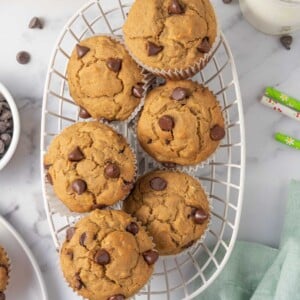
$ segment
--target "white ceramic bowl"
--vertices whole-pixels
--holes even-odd
[[[4,85],[0,83],[0,92],[4,97],[9,105],[12,113],[13,123],[13,134],[11,142],[6,152],[0,161],[0,171],[6,166],[12,157],[16,150],[20,135],[20,119],[18,110],[14,100],[10,93],[5,87]]]

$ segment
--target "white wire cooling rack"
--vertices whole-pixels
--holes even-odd
[[[177,300],[201,299],[196,297],[213,282],[223,269],[232,251],[238,231],[241,211],[244,181],[245,161],[245,151],[244,128],[242,105],[237,75],[232,53],[222,33],[221,38],[214,57],[202,72],[197,75],[194,79],[208,86],[217,96],[222,106],[227,124],[226,128],[227,134],[217,152],[200,168],[193,169],[192,174],[200,179],[208,192],[213,204],[211,225],[205,238],[202,243],[181,255],[162,258],[158,262],[152,279],[148,284],[134,299],[139,300]],[[66,76],[66,68],[71,53],[76,43],[89,36],[103,33],[107,34],[122,35],[122,26],[133,0],[93,0],[78,11],[66,25],[55,47],[49,68],[45,89],[42,114],[41,161],[42,176],[45,178],[43,163],[43,156],[51,140],[65,127],[80,120],[78,114],[78,108],[69,94]],[[80,216],[61,216],[49,203],[55,201],[51,186],[43,181],[43,188],[46,212],[56,248],[58,249],[65,236],[65,230]],[[114,125],[129,141],[136,152],[139,165],[139,174],[149,171],[154,167],[152,161],[147,157],[139,146],[132,133],[133,124],[129,123]]]

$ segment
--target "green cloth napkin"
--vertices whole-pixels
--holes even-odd
[[[280,250],[257,244],[244,242],[237,242],[232,254],[226,266],[223,271],[213,284],[195,299],[202,300],[295,300],[300,300],[300,182],[294,180],[290,183],[289,192],[289,197],[286,212],[285,221],[280,244]]]

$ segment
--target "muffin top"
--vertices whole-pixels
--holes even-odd
[[[181,81],[175,82],[169,81],[163,86],[156,88],[149,93],[146,99],[144,108],[138,121],[137,128],[137,133],[139,141],[144,150],[157,160],[163,163],[169,162],[181,165],[194,165],[207,159],[217,148],[221,139],[225,136],[224,121],[220,106],[214,95],[207,88],[192,81]]]
[[[134,216],[144,225],[151,236],[152,236],[157,249],[161,255],[165,255],[176,254],[189,247],[202,236],[208,226],[210,209],[206,194],[197,180],[186,174],[177,172],[159,171],[154,171],[145,175],[138,180],[134,189],[130,196],[124,201],[124,210]]]
[[[143,76],[140,68],[132,59],[121,43],[106,36],[95,36],[80,42],[75,48],[69,61],[67,73],[70,93],[76,103],[86,111],[94,118],[103,118],[109,120],[124,120],[128,118],[139,104],[144,92],[143,87]]]
[[[152,242],[143,228],[133,220],[131,216],[121,211],[105,211],[95,210],[88,216],[79,221],[75,226],[67,230],[66,240],[63,245],[60,256],[61,265],[65,278],[70,285],[77,293],[86,298],[92,300],[124,300],[137,292],[146,284],[153,272],[154,264],[158,258],[158,253],[153,250]]]
[[[5,300],[5,296],[4,292],[8,284],[9,276],[9,260],[7,255],[4,249],[0,246],[0,300]]]
[[[47,153],[44,158],[45,167],[48,168],[48,181],[53,184],[54,190],[59,199],[63,201],[70,210],[76,212],[86,212],[96,208],[101,208],[111,205],[124,198],[130,191],[133,186],[135,178],[135,157],[131,149],[128,145],[124,137],[118,134],[108,126],[97,122],[79,122],[63,130],[51,143]]]
[[[184,69],[193,65],[204,57],[211,49],[216,39],[217,33],[217,25],[214,10],[209,0],[136,0],[133,5],[123,28],[126,46],[136,59],[146,66],[153,68],[166,70],[173,69]]]

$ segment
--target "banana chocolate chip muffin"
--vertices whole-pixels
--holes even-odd
[[[124,210],[138,219],[146,228],[146,229],[153,238],[160,255],[165,255],[176,254],[189,247],[201,237],[207,228],[209,222],[210,208],[206,194],[197,180],[186,174],[177,172],[159,171],[155,171],[149,173],[138,179],[135,187],[132,193],[124,202]]]
[[[5,250],[0,246],[0,300],[5,300],[5,293],[4,293],[7,287],[9,279],[9,268],[10,262],[9,264],[9,259]]]
[[[192,71],[191,67],[196,67],[195,73],[204,67],[212,53],[212,49],[218,34],[217,20],[211,2],[208,0],[144,0],[136,0],[133,5],[123,28],[126,45],[133,57],[143,66],[154,73],[165,76],[168,70],[170,75],[177,70],[184,70],[189,69]],[[181,78],[191,76],[191,73],[183,74]]]
[[[206,160],[210,155],[214,153],[225,135],[224,122],[220,106],[215,96],[207,88],[192,81],[169,81],[165,85],[154,89],[147,95],[144,108],[138,121],[137,128],[137,133],[138,139],[143,149],[158,161],[164,163],[174,163],[180,165],[194,165]]]
[[[52,142],[44,158],[44,162],[45,166],[48,170],[48,180],[53,186],[55,192],[58,197],[71,211],[78,212],[87,212],[97,208],[103,208],[114,204],[118,201],[124,199],[132,189],[135,178],[136,167],[135,164],[135,157],[124,137],[118,134],[108,126],[98,122],[81,122],[64,129]]]
[[[152,241],[143,228],[130,216],[124,212],[120,211],[105,211],[95,210],[88,216],[80,220],[75,226],[67,230],[66,239],[62,247],[60,258],[61,265],[64,276],[71,287],[80,295],[90,300],[124,300],[132,296],[140,290],[147,282],[150,278],[154,269],[154,265],[158,258],[158,252],[153,249]]]
[[[116,120],[124,120],[128,118],[139,104],[144,93],[143,82],[143,76],[141,72],[141,68],[135,63],[121,43],[107,36],[95,36],[82,41],[76,45],[69,62],[67,73],[70,93],[74,100],[81,108],[80,117],[83,111],[85,115],[98,119],[103,118],[111,121]]]

